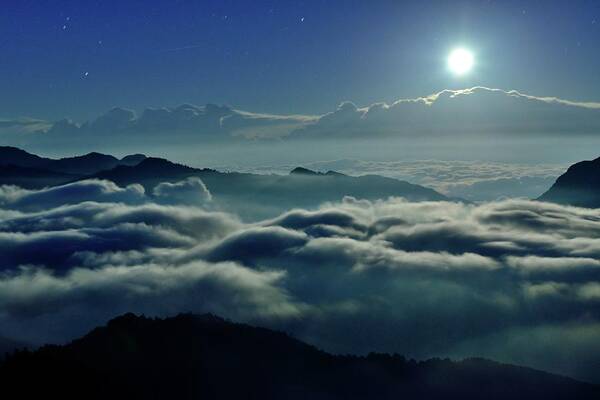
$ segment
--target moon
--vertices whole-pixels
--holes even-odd
[[[452,51],[448,57],[447,63],[450,71],[456,75],[463,75],[469,72],[472,68],[474,64],[474,58],[473,53],[468,50],[464,48],[457,48]]]

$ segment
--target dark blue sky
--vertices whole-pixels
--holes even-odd
[[[600,1],[357,1],[351,0],[293,1],[51,1],[3,0],[0,16],[0,117],[26,116],[55,119],[67,116],[82,121],[117,105],[137,109],[149,106],[170,106],[182,103],[223,103],[251,111],[282,113],[321,113],[332,110],[340,101],[350,100],[360,105],[428,94],[446,88],[460,88],[477,84],[578,100],[600,100]],[[456,78],[447,72],[445,61],[449,51],[460,44],[476,52],[476,68],[466,77]]]

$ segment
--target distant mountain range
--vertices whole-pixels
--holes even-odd
[[[595,160],[579,162],[571,166],[564,174],[559,177],[549,190],[540,196],[538,200],[591,208],[596,208],[600,207],[600,158],[596,158]]]
[[[48,186],[53,186],[77,179],[80,176],[72,174],[58,172],[46,169],[20,166],[12,164],[7,165],[0,165],[0,183],[6,185],[16,185],[28,189],[42,188]]]
[[[175,182],[194,175],[201,178],[213,196],[222,205],[243,215],[258,213],[263,216],[269,216],[296,207],[313,207],[326,201],[340,201],[345,195],[363,199],[380,199],[392,196],[403,197],[413,201],[436,200],[449,200],[448,198],[432,189],[398,180],[374,175],[354,177],[331,171],[323,174],[301,168],[293,169],[289,175],[266,175],[231,172],[224,173],[209,169],[197,169],[156,158],[148,158],[135,166],[122,166],[95,174],[88,178],[106,179],[114,182],[121,186],[139,182],[148,190],[163,182]]]
[[[6,146],[0,146],[0,165],[12,165],[20,167],[28,167],[48,170],[53,172],[84,175],[85,174],[91,174],[101,170],[110,169],[120,165],[136,165],[147,157],[141,154],[129,155],[118,160],[116,157],[95,152],[80,156],[57,159],[52,159],[38,156],[27,152],[19,148]]]
[[[176,182],[193,176],[201,178],[211,193],[222,205],[243,215],[251,213],[262,217],[295,207],[312,207],[326,201],[336,201],[345,196],[374,200],[392,196],[403,197],[411,201],[442,201],[451,199],[432,189],[391,178],[375,175],[351,176],[333,171],[323,173],[300,167],[295,168],[287,175],[222,172],[206,168],[200,169],[178,164],[162,158],[147,157],[142,154],[132,154],[119,159],[113,156],[94,152],[79,156],[56,159],[41,157],[14,147],[0,146],[0,185],[5,184],[17,185],[29,189],[38,189],[86,179],[104,179],[112,181],[121,186],[137,183],[143,185],[150,196],[155,186],[163,182]],[[582,161],[571,166],[538,200],[593,208],[600,207],[600,158],[589,161]]]
[[[472,359],[456,362],[445,359],[435,359],[419,362],[397,355],[371,354],[365,357],[332,355],[279,332],[230,322],[212,315],[180,315],[174,318],[154,319],[126,314],[64,346],[46,346],[34,352],[22,351],[11,355],[0,367],[0,385],[3,393],[21,398],[154,399],[471,399],[600,399],[600,387],[532,369],[503,364],[483,359]]]
[[[269,216],[294,207],[313,207],[325,201],[339,201],[345,196],[367,199],[379,199],[397,195],[413,201],[434,200],[438,201],[450,199],[432,189],[391,178],[374,175],[354,177],[335,172],[319,173],[299,167],[291,171],[289,175],[266,175],[231,172],[221,172],[211,169],[198,169],[171,162],[165,159],[133,155],[118,159],[112,156],[93,152],[83,156],[55,160],[40,157],[12,147],[0,147],[0,184],[13,184],[28,188],[41,188],[86,179],[104,179],[112,181],[121,186],[137,183],[143,185],[150,196],[155,186],[163,182],[176,182],[192,176],[201,178],[215,199],[227,209],[234,210],[242,215]]]
[[[38,156],[15,147],[0,146],[0,184],[14,184],[25,188],[32,189],[58,185],[81,178],[86,175],[93,174],[99,171],[114,168],[118,166],[136,165],[147,157],[141,154],[129,155],[120,159],[113,156],[94,152],[80,156],[57,159],[52,159]]]

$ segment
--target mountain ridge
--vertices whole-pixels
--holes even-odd
[[[0,165],[13,165],[19,167],[45,169],[52,172],[79,175],[93,174],[102,170],[110,169],[120,165],[134,165],[142,161],[147,157],[142,154],[136,154],[128,155],[120,159],[111,155],[95,152],[90,152],[84,155],[55,159],[39,156],[13,146],[0,146]]]
[[[221,172],[208,168],[198,169],[157,158],[148,158],[139,164],[131,167],[122,166],[80,179],[106,179],[114,182],[120,186],[125,186],[135,183],[141,184],[149,194],[155,186],[163,182],[174,182],[193,177],[200,178],[217,201],[227,209],[231,209],[245,217],[251,214],[266,218],[296,207],[315,207],[327,201],[338,201],[347,196],[363,199],[374,200],[391,197],[403,197],[411,201],[444,201],[450,199],[432,189],[392,178],[375,175],[351,176],[331,171],[327,173],[318,173],[301,167],[294,169],[287,175],[265,175],[235,172]],[[266,206],[270,208],[263,213],[260,209]]]
[[[583,207],[596,208],[600,207],[600,157],[593,160],[587,160],[576,163],[570,166],[565,173],[559,176],[551,188],[539,197],[538,200]]]
[[[0,367],[0,384],[9,394],[13,390],[24,396],[62,394],[61,398],[76,398],[84,392],[92,398],[257,398],[266,399],[285,398],[348,399],[371,398],[388,399],[401,397],[410,398],[512,399],[517,398],[540,399],[595,398],[600,392],[600,387],[553,374],[478,358],[453,361],[447,359],[409,360],[397,354],[372,353],[366,356],[338,355],[327,353],[281,332],[232,322],[211,314],[183,314],[165,319],[144,317],[129,313],[113,319],[104,326],[96,328],[82,337],[62,346],[46,346],[32,352],[24,351],[13,353]],[[35,380],[36,385],[21,385]]]
[[[195,168],[172,162],[163,158],[135,155],[127,156],[120,160],[114,157],[98,153],[88,153],[87,155],[50,161],[49,165],[60,172],[40,167],[36,174],[36,180],[26,179],[10,175],[10,168],[0,166],[0,184],[12,184],[34,189],[92,179],[109,180],[123,187],[133,184],[141,184],[145,189],[147,195],[152,196],[154,187],[164,182],[175,183],[191,177],[200,178],[213,196],[224,209],[238,213],[243,217],[268,218],[296,207],[316,207],[325,202],[340,201],[346,196],[362,199],[375,200],[391,197],[403,197],[410,201],[446,201],[451,199],[432,189],[392,178],[374,175],[351,176],[332,171],[324,173],[312,171],[302,167],[295,168],[287,175],[266,175],[236,172],[221,172],[208,168]],[[75,170],[79,173],[64,176],[64,181],[59,174]],[[90,174],[83,173],[88,168],[100,169]],[[26,161],[36,156],[23,152]],[[100,160],[95,162],[87,162],[90,160]]]

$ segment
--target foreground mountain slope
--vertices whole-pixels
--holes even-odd
[[[600,157],[594,160],[579,162],[569,167],[567,171],[557,179],[553,186],[538,199],[538,200],[584,207],[595,208],[600,207]]]
[[[493,399],[593,399],[600,395],[599,387],[562,377],[526,368],[501,364],[481,359],[471,359],[459,362],[438,359],[416,362],[396,355],[372,354],[367,357],[331,355],[279,332],[229,322],[211,315],[183,315],[166,319],[151,319],[128,314],[110,321],[105,327],[97,328],[84,337],[64,346],[46,346],[37,351],[16,353],[0,366],[0,386],[5,393],[19,394],[23,399],[42,394],[45,398],[124,398],[185,399],[191,398],[322,399],[396,398]]]
[[[21,342],[1,336],[0,337],[0,364],[7,355],[12,354],[16,350],[20,349],[24,349],[30,347],[27,343]]]

